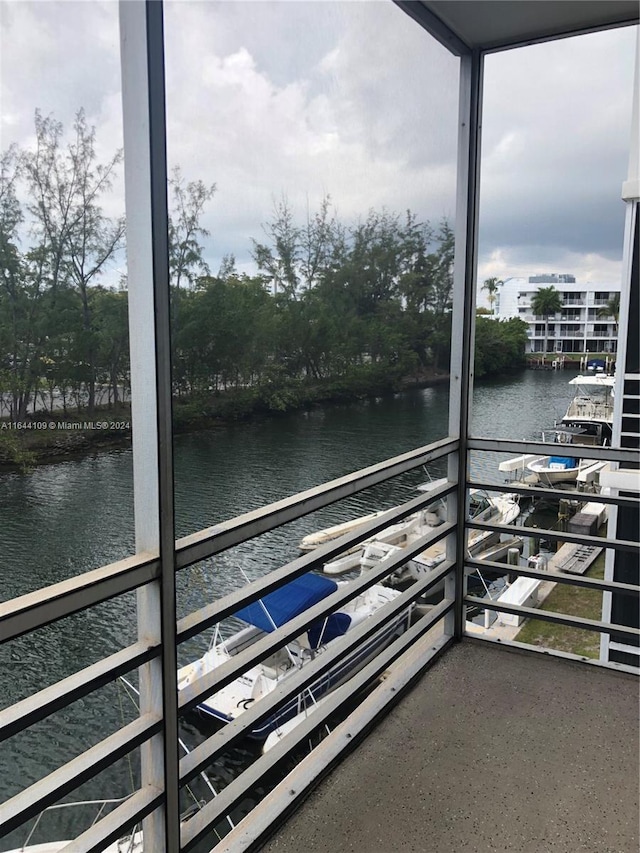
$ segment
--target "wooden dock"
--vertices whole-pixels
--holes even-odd
[[[584,575],[586,572],[603,550],[603,548],[596,546],[582,545],[570,543],[565,543],[550,560],[548,569],[574,574]]]

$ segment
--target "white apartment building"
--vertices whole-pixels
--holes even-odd
[[[554,286],[560,295],[563,303],[563,310],[554,316],[549,317],[547,335],[547,351],[557,353],[615,353],[617,349],[617,323],[615,318],[601,313],[611,299],[621,291],[619,282],[606,284],[578,283],[571,274],[545,274],[509,278],[499,285],[494,304],[494,315],[500,319],[520,318],[528,324],[528,337],[527,353],[545,352],[545,317],[532,314],[531,302],[539,288]]]

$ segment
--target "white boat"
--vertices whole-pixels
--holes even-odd
[[[390,510],[380,510],[309,534],[300,541],[299,548],[303,551],[311,551],[348,533],[352,532],[383,515]],[[415,525],[419,513],[413,515],[394,525],[391,525],[382,532],[366,540],[377,539],[393,543],[404,536],[405,530]],[[325,574],[339,574],[357,567],[357,560],[345,559],[350,555],[359,551],[362,545],[356,545],[336,561],[333,569],[326,567],[331,564],[326,564],[324,570]],[[430,492],[447,483],[447,478],[441,478],[417,486],[417,491]],[[445,519],[442,510],[442,500],[422,511],[422,513],[432,512],[440,517],[440,522]]]
[[[314,622],[304,634],[296,638],[198,705],[197,709],[203,717],[225,723],[236,719],[248,708],[291,678],[301,668],[331,647],[334,642],[357,626],[400,594],[377,583],[346,604],[340,610]],[[329,578],[309,573],[294,580],[233,615],[248,625],[225,640],[218,640],[218,629],[214,634],[211,646],[202,657],[178,670],[178,690],[182,689],[204,675],[216,669],[275,629],[299,615],[344,585]],[[252,728],[248,736],[260,740],[324,694],[343,683],[370,660],[377,652],[405,630],[409,621],[411,605],[355,649],[344,656],[299,695],[282,704],[275,712]]]
[[[504,461],[499,464],[499,470],[507,474],[509,479],[551,486],[563,483],[578,482],[593,486],[605,464],[591,460],[580,461],[580,446],[606,445],[611,442],[613,415],[613,400],[615,377],[600,373],[576,376],[568,383],[576,388],[576,394],[569,404],[565,414],[553,429],[543,431],[542,440],[560,445],[556,454],[542,455],[528,454]]]
[[[263,755],[274,747],[290,732],[307,719],[330,698],[330,695],[326,695],[318,701],[307,705],[302,711],[280,725],[269,734],[264,743],[262,749]]]
[[[597,374],[580,375],[570,380],[569,384],[576,388],[576,393],[569,405],[561,423],[565,426],[576,427],[582,429],[581,438],[579,443],[603,445],[610,443],[612,434],[615,377],[609,375],[596,373]]]
[[[468,519],[499,524],[510,524],[519,516],[520,510],[517,496],[510,493],[494,497],[481,490],[471,490]],[[396,570],[387,578],[386,583],[392,586],[403,586],[407,583],[424,577],[444,561],[446,557],[446,543],[441,541],[430,546]],[[426,534],[432,525],[428,524],[421,527],[416,527],[401,545],[392,545],[379,541],[368,542],[365,547],[361,561],[361,570],[366,571],[376,567],[382,559],[392,554],[398,554],[408,545]],[[467,543],[468,553],[472,556],[478,555],[499,539],[499,534],[492,531],[469,530]]]
[[[374,520],[384,514],[384,509],[370,514],[346,521],[341,523],[309,534],[302,539],[299,544],[299,549],[304,552],[311,551],[339,537],[355,530],[367,523]]]
[[[113,843],[104,849],[104,853],[143,853],[143,839],[142,832],[139,831],[131,835],[124,837]],[[61,840],[41,843],[31,845],[28,842],[23,846],[7,851],[7,853],[59,853],[64,850],[67,846],[73,843],[71,840]]]
[[[536,456],[528,461],[526,465],[527,470],[536,477],[540,484],[553,486],[560,483],[576,481],[581,469],[580,457],[576,455],[576,450],[573,441],[577,428],[567,427],[567,428],[543,432],[543,441],[551,441],[560,445],[557,454]]]

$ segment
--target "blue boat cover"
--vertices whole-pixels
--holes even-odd
[[[329,615],[328,617],[318,620],[310,625],[307,633],[309,644],[312,649],[317,649],[321,644],[326,643],[346,633],[351,622],[351,617],[342,612],[338,612]]]
[[[549,460],[550,464],[555,464],[561,466],[565,469],[570,469],[576,467],[576,459],[572,457],[558,456],[551,456]]]
[[[238,618],[267,632],[271,632],[292,619],[337,590],[337,582],[322,576],[309,573],[292,581],[239,611],[234,615]]]

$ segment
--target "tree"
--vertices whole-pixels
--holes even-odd
[[[168,237],[169,241],[169,264],[172,284],[177,291],[185,280],[191,287],[198,276],[209,274],[209,269],[203,256],[204,248],[199,242],[200,238],[210,236],[210,232],[201,226],[201,219],[206,203],[211,200],[216,190],[216,183],[206,186],[201,180],[185,183],[180,167],[176,166],[169,181],[170,204]]]
[[[18,230],[23,220],[23,212],[17,194],[17,184],[21,174],[22,158],[17,148],[13,145],[0,157],[0,399],[7,391],[10,398],[9,415],[16,419],[23,406],[23,388],[22,377],[29,370],[32,353],[30,330],[30,316],[33,310],[31,295],[25,281],[25,263],[18,246],[19,241]]]
[[[492,314],[494,313],[493,306],[499,286],[503,284],[502,280],[495,277],[490,277],[483,282],[482,290],[487,290],[488,298]]]
[[[522,368],[524,361],[525,347],[528,339],[527,332],[527,324],[518,318],[512,318],[508,320],[498,320],[479,314],[476,319],[475,350],[475,376],[478,378],[488,374],[505,373]]]
[[[535,315],[544,317],[545,325],[544,353],[548,352],[548,332],[549,318],[562,310],[563,303],[560,294],[553,286],[540,288],[531,300],[531,309]]]
[[[38,110],[35,115],[36,148],[25,155],[24,162],[30,196],[29,211],[33,219],[33,229],[39,243],[31,254],[31,270],[37,294],[45,287],[50,293],[51,310],[55,310],[58,293],[65,288],[75,288],[80,296],[82,317],[79,360],[84,369],[89,415],[93,414],[95,406],[96,360],[97,340],[89,290],[119,249],[124,235],[124,218],[113,221],[105,216],[100,205],[100,197],[110,189],[115,169],[123,156],[119,150],[104,164],[98,163],[95,145],[95,129],[87,125],[85,114],[81,108],[76,115],[73,128],[75,138],[65,147],[63,143],[63,125],[50,117],[43,118]],[[36,349],[39,356],[45,342],[40,336]],[[31,376],[31,382],[37,385],[37,376]]]
[[[615,322],[616,335],[619,321],[620,305],[620,293],[618,292],[613,295],[607,302],[606,305],[598,310],[597,315],[600,318],[612,317]]]

